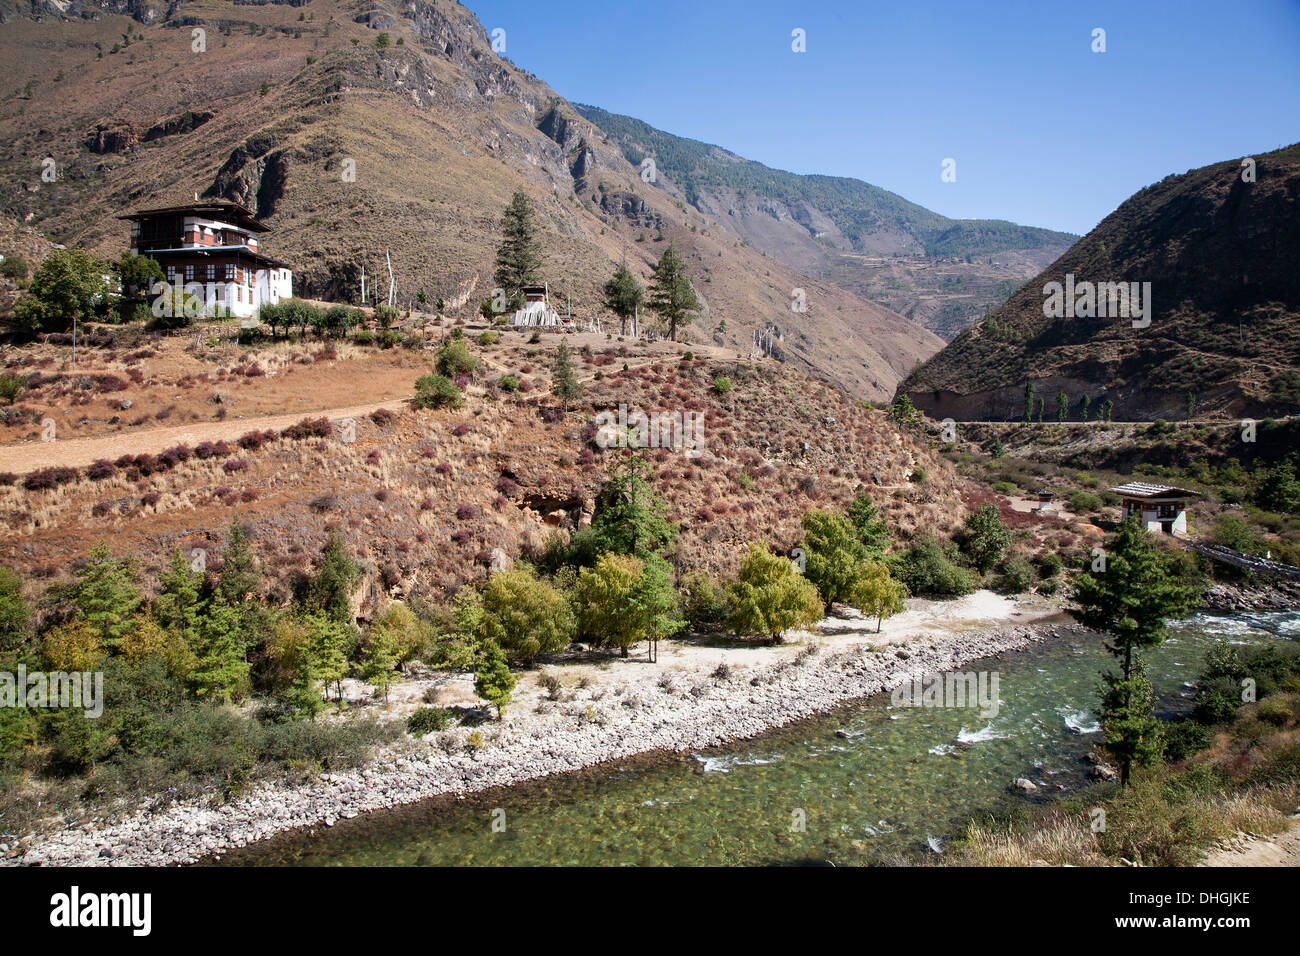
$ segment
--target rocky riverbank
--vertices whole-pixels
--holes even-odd
[[[142,810],[120,822],[89,829],[67,829],[24,839],[25,854],[16,862],[31,865],[162,865],[192,862],[292,828],[321,824],[438,795],[471,793],[649,752],[702,749],[753,736],[856,698],[887,690],[915,676],[942,672],[1073,629],[1073,625],[1051,623],[1057,608],[1042,603],[1026,606],[983,592],[955,602],[919,602],[881,635],[853,612],[823,622],[824,638],[770,649],[683,649],[679,660],[604,673],[599,682],[582,681],[568,699],[552,700],[532,689],[522,695],[506,723],[478,725],[478,741],[464,728],[387,748],[362,769],[322,775],[304,787],[261,785],[225,804],[177,803],[155,813]]]
[[[1206,590],[1202,599],[1204,606],[1210,609],[1222,611],[1278,611],[1293,610],[1300,607],[1300,581],[1278,579],[1263,586],[1236,585],[1224,583],[1216,583]]]

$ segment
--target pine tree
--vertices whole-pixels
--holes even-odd
[[[971,563],[984,575],[1000,562],[1011,542],[1011,536],[1001,518],[998,507],[989,501],[967,516],[962,541],[962,551],[971,559]]]
[[[193,695],[202,700],[220,700],[228,703],[244,694],[249,668],[244,659],[247,649],[243,636],[244,630],[242,618],[239,610],[218,597],[212,600],[199,620],[194,651],[195,663],[187,678]]]
[[[317,563],[317,569],[308,587],[308,604],[314,610],[321,610],[340,623],[351,623],[353,619],[351,607],[353,594],[360,580],[360,569],[351,557],[336,531],[331,531],[326,545],[323,549]]]
[[[7,568],[0,567],[0,660],[4,660],[5,656],[19,651],[25,643],[30,633],[31,609],[22,596],[21,579]]]
[[[240,605],[255,592],[259,583],[259,575],[256,560],[252,554],[244,527],[237,519],[232,521],[227,537],[222,559],[222,566],[216,590],[221,599],[231,606]]]
[[[1152,536],[1132,518],[1123,522],[1106,547],[1104,570],[1083,572],[1075,581],[1074,606],[1069,612],[1085,626],[1111,635],[1106,649],[1121,662],[1122,674],[1109,678],[1103,695],[1102,724],[1112,750],[1121,761],[1121,783],[1128,784],[1132,763],[1144,750],[1150,712],[1149,696],[1144,704],[1143,675],[1138,651],[1162,644],[1167,634],[1166,619],[1183,614],[1192,606],[1198,592],[1197,582],[1184,576],[1174,556],[1163,553]]]
[[[553,371],[551,392],[561,400],[563,411],[567,414],[570,401],[575,400],[581,396],[583,390],[573,370],[570,352],[567,343],[561,341],[555,353]]]
[[[1069,406],[1069,397],[1067,392],[1062,389],[1057,394],[1056,399],[1058,414],[1058,420],[1063,423],[1068,416]]]
[[[887,523],[879,518],[878,511],[868,494],[859,494],[847,509],[847,516],[869,556],[883,556],[892,541],[892,534]]]
[[[611,477],[596,498],[590,533],[597,553],[608,552],[644,557],[664,552],[675,539],[679,529],[666,518],[667,508],[655,492],[646,477],[650,470],[649,462],[639,456],[632,456],[612,469]]]
[[[504,213],[502,223],[503,238],[497,250],[495,282],[506,293],[510,312],[523,307],[523,287],[536,281],[541,268],[541,260],[535,235],[536,229],[532,206],[523,191],[516,191]]]
[[[201,610],[200,590],[203,582],[203,574],[192,571],[183,554],[179,550],[174,553],[169,566],[159,577],[159,593],[152,606],[152,614],[159,625],[178,634],[188,646],[193,646],[197,636],[197,628]]]
[[[685,263],[670,243],[655,268],[655,273],[651,282],[649,306],[661,316],[667,327],[668,338],[675,341],[678,328],[692,320],[702,306],[687,276]]]
[[[604,286],[604,305],[620,318],[620,335],[626,335],[627,323],[636,313],[644,298],[644,289],[624,261],[618,267],[613,276]]]
[[[353,635],[347,626],[325,613],[315,612],[303,616],[301,620],[306,632],[306,658],[309,673],[313,681],[322,681],[327,696],[330,683],[336,685],[337,699],[341,700],[341,682],[348,672],[348,657]]]
[[[387,703],[389,690],[396,678],[396,669],[398,661],[396,642],[388,629],[377,629],[371,636],[362,670],[362,679],[370,683]]]
[[[1026,383],[1024,393],[1025,399],[1024,420],[1027,424],[1030,421],[1035,399],[1035,386],[1033,382]]]
[[[509,670],[504,653],[494,641],[485,641],[482,650],[482,660],[475,677],[475,694],[497,707],[498,720],[503,718],[506,706],[510,701],[518,679]]]
[[[90,550],[89,561],[75,572],[75,581],[72,587],[74,603],[86,621],[108,648],[114,648],[121,637],[133,624],[133,618],[142,601],[134,567],[130,562],[114,559],[107,545],[101,543]]]

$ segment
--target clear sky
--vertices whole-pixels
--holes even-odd
[[[1136,190],[1170,174],[1227,159],[1260,153],[1300,140],[1300,0],[1025,0],[803,0],[466,0],[487,30],[504,29],[508,59],[539,76],[569,100],[631,115],[671,133],[710,142],[778,169],[858,177],[953,218],[999,218],[1083,234]],[[956,182],[941,182],[942,162],[955,159]],[[1106,53],[1092,52],[1094,28],[1105,29]],[[805,31],[806,53],[792,52],[792,30]]]

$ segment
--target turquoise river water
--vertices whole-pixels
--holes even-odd
[[[1089,635],[1050,640],[1028,650],[972,663],[963,670],[999,673],[1001,706],[995,718],[982,719],[973,708],[891,707],[889,694],[862,699],[821,716],[707,753],[655,757],[612,764],[581,773],[502,789],[460,801],[437,799],[341,821],[336,826],[282,834],[224,857],[222,863],[277,865],[715,865],[868,864],[941,850],[970,817],[1009,810],[1021,802],[1088,787],[1083,757],[1098,738],[1094,706],[1099,672],[1110,663],[1099,638]],[[1203,613],[1173,626],[1171,639],[1148,658],[1163,715],[1185,711],[1190,705],[1187,683],[1196,676],[1210,643],[1219,638],[1253,644],[1300,639],[1300,612],[1225,615]],[[1041,787],[1032,797],[1015,794],[1009,784],[1024,776]]]

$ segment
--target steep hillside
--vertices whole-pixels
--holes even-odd
[[[285,598],[294,573],[305,568],[334,529],[366,568],[363,617],[392,596],[442,601],[461,584],[485,578],[496,548],[511,562],[589,521],[611,464],[635,453],[651,460],[653,485],[683,528],[674,559],[680,570],[732,571],[747,541],[760,540],[786,551],[801,540],[800,518],[809,508],[842,506],[867,491],[901,538],[952,531],[964,517],[966,499],[977,490],[924,443],[891,427],[884,415],[770,360],[750,362],[719,352],[706,358],[670,343],[617,345],[601,335],[544,336],[534,345],[520,332],[475,351],[484,363],[468,385],[463,408],[412,411],[397,397],[384,412],[355,416],[355,441],[345,441],[340,412],[321,413],[320,400],[375,400],[339,383],[385,380],[400,397],[428,367],[418,352],[385,352],[327,343],[279,343],[249,348],[176,339],[132,341],[127,329],[83,349],[76,376],[96,383],[118,378],[111,395],[76,391],[76,381],[55,371],[68,349],[36,343],[11,360],[11,368],[43,369],[15,410],[26,422],[52,415],[66,434],[117,437],[113,460],[85,466],[76,440],[28,444],[50,456],[41,469],[0,476],[0,515],[8,532],[0,541],[0,564],[28,575],[57,575],[101,539],[155,573],[177,548],[217,549],[233,518],[248,524],[273,593]],[[698,456],[663,447],[637,452],[597,442],[596,414],[622,405],[648,412],[698,412]],[[549,395],[551,352],[562,338],[570,343],[586,393],[565,415]],[[262,418],[270,401],[318,424],[296,428]],[[132,402],[130,417],[168,404],[168,415],[108,421],[113,406]],[[735,383],[725,396],[709,386],[719,374]],[[519,379],[518,392],[496,387],[507,373]],[[212,442],[206,429],[219,423],[228,438]],[[175,424],[193,431],[158,435],[162,427]]]
[[[0,141],[3,210],[61,243],[86,245],[113,256],[125,245],[126,227],[114,217],[130,209],[206,196],[246,202],[273,227],[265,249],[294,265],[297,292],[319,298],[357,300],[361,273],[386,274],[385,253],[391,253],[400,302],[411,303],[419,289],[467,315],[489,294],[499,217],[512,192],[523,188],[539,210],[546,277],[562,305],[582,317],[601,314],[600,288],[622,257],[644,280],[670,241],[682,252],[707,311],[687,333],[688,339],[750,350],[755,331],[777,327],[776,356],[864,398],[886,398],[909,368],[943,344],[927,330],[822,278],[810,278],[740,242],[712,218],[641,181],[636,166],[543,82],[497,57],[475,16],[450,0],[406,3],[320,0],[294,5],[182,0],[165,8],[132,0],[76,0],[61,13],[47,6],[41,22],[14,17],[0,36]],[[790,310],[794,289],[805,290],[807,312]],[[49,158],[59,174],[53,183],[41,178]]]
[[[1094,409],[1100,401],[1113,401],[1115,419],[1186,418],[1191,393],[1193,414],[1253,415],[1291,414],[1300,409],[1300,273],[1294,268],[1300,253],[1300,145],[1253,157],[1256,181],[1248,181],[1239,158],[1169,177],[1135,194],[1051,266],[1022,287],[1001,309],[964,333],[899,386],[921,408],[934,416],[962,419],[1017,417],[1023,413],[1025,385],[1032,382],[1047,402],[1047,417],[1056,417],[1056,395],[1064,389],[1071,402],[1069,417],[1080,418],[1079,399],[1088,396]],[[1075,283],[1150,283],[1151,318],[1044,316],[1048,282],[1066,283],[1068,273]]]
[[[600,126],[635,166],[654,160],[657,185],[710,217],[755,248],[807,274],[817,276],[910,317],[948,339],[1001,303],[1023,281],[1071,245],[1077,236],[1003,221],[949,219],[868,183],[851,178],[796,174],[770,168],[713,145],[668,134],[636,119],[589,106],[577,106],[580,113]]]

